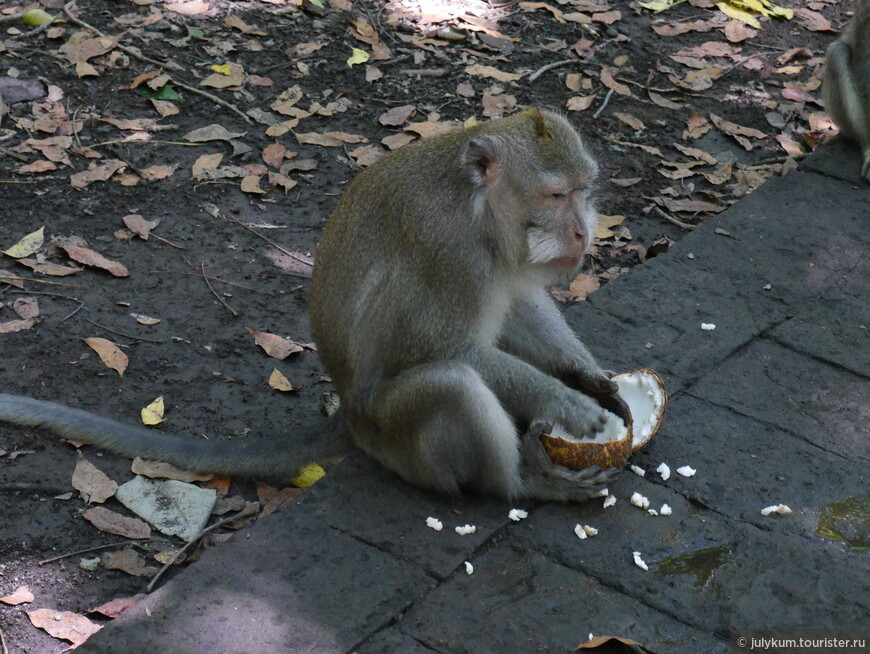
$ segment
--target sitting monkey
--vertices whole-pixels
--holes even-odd
[[[591,241],[597,216],[591,197],[599,168],[575,129],[559,114],[533,109],[513,116],[427,139],[384,156],[355,178],[329,219],[317,249],[310,296],[312,326],[319,353],[341,397],[341,409],[325,424],[305,433],[306,447],[281,452],[271,441],[203,442],[130,426],[67,407],[21,396],[0,395],[0,420],[43,428],[122,453],[167,461],[181,467],[222,474],[288,473],[318,457],[349,451],[355,445],[412,484],[454,494],[465,488],[501,496],[576,501],[598,494],[616,472],[593,467],[577,472],[552,464],[540,444],[539,434],[556,422],[578,437],[602,431],[608,414],[580,390],[614,393],[616,386],[571,331],[544,286],[575,274]]]
[[[841,37],[828,47],[823,85],[823,94],[826,110],[840,129],[842,135],[860,146],[863,156],[861,176],[870,183],[870,0],[855,0],[855,10],[853,19]]]

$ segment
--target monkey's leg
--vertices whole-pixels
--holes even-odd
[[[375,394],[367,416],[375,422],[375,428],[355,432],[360,447],[411,483],[455,494],[462,488],[471,488],[508,497],[519,496],[521,486],[519,475],[520,457],[515,426],[493,393],[470,366],[454,361],[444,361],[407,369],[381,386]]]
[[[592,355],[567,324],[554,302],[543,289],[536,289],[515,300],[505,323],[504,331],[499,341],[500,347],[545,372],[556,377],[573,388],[579,388],[598,393],[616,392],[616,383],[609,381],[610,374],[599,366]]]
[[[842,41],[836,41],[827,49],[824,84],[825,109],[840,129],[843,136],[860,144],[863,154],[862,177],[870,182],[870,106],[870,97],[863,97],[870,81],[856,79],[852,46]]]

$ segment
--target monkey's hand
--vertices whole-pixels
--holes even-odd
[[[573,389],[595,394],[612,394],[618,391],[618,385],[610,379],[616,374],[614,371],[600,369],[596,367],[594,369],[579,367],[566,370],[556,376],[568,386]]]
[[[619,471],[613,468],[604,470],[594,465],[579,471],[575,471],[554,463],[549,459],[540,440],[541,433],[549,433],[552,429],[552,424],[542,421],[535,421],[525,435],[520,436],[521,461],[521,475],[524,495],[531,498],[560,501],[581,501],[596,496],[613,481]]]

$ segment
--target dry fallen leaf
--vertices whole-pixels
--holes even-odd
[[[44,242],[44,226],[37,230],[28,234],[19,240],[18,242],[2,252],[7,255],[14,258],[22,258],[30,256],[39,250],[42,246]]]
[[[22,319],[34,319],[38,317],[40,313],[37,299],[30,297],[19,297],[12,304],[13,311]]]
[[[217,124],[213,124],[208,126],[194,130],[183,136],[184,140],[192,142],[205,142],[215,140],[229,140],[244,136],[247,132],[236,133],[230,132],[222,126]]]
[[[15,606],[26,603],[32,603],[34,599],[34,595],[30,591],[27,586],[20,586],[12,593],[6,596],[0,597],[0,602],[8,605]]]
[[[141,409],[140,416],[143,424],[150,426],[155,426],[162,423],[164,418],[165,410],[164,400],[163,396],[159,396],[147,406]]]
[[[157,571],[156,566],[148,566],[144,558],[131,549],[127,548],[122,550],[111,552],[106,552],[102,554],[101,558],[103,566],[107,569],[115,569],[120,570],[132,576],[153,576]]]
[[[101,531],[114,534],[133,539],[142,539],[149,538],[151,533],[150,526],[142,520],[126,517],[103,507],[94,507],[85,512],[83,517]]]
[[[610,215],[598,214],[598,223],[595,230],[594,238],[599,239],[605,239],[612,238],[618,234],[611,229],[622,224],[626,217],[623,215]]]
[[[70,178],[71,185],[76,188],[84,188],[97,181],[105,181],[112,177],[115,173],[128,165],[124,162],[119,160],[108,160],[102,165],[71,175]]]
[[[150,478],[162,478],[171,479],[188,483],[196,481],[207,481],[212,479],[215,475],[194,472],[180,469],[171,464],[165,462],[145,461],[140,457],[136,457],[131,464],[131,470],[133,473],[146,476]]]
[[[347,143],[365,143],[369,140],[362,136],[349,134],[341,132],[329,132],[321,134],[313,133],[299,133],[295,135],[300,144],[310,144],[331,147],[339,147]]]
[[[289,339],[274,334],[247,328],[254,338],[256,344],[260,346],[269,356],[279,359],[284,359],[291,354],[303,351],[302,347]]]
[[[280,167],[287,153],[287,148],[279,143],[275,143],[265,147],[261,155],[264,162],[269,165],[276,168]]]
[[[223,153],[204,154],[197,158],[192,167],[191,173],[194,179],[201,181],[207,179],[212,176],[208,172],[215,170],[220,164],[223,158]]]
[[[82,271],[84,268],[64,266],[50,262],[42,262],[35,259],[19,259],[18,263],[23,265],[33,270],[38,273],[50,276],[67,276]]]
[[[72,476],[72,485],[80,494],[85,503],[102,503],[114,495],[118,487],[117,483],[111,479],[104,473],[86,459],[81,452],[77,452],[77,463]]]
[[[53,637],[69,641],[77,646],[83,643],[92,635],[101,629],[101,626],[83,616],[67,611],[57,611],[49,609],[39,609],[26,612],[31,622],[36,627],[42,629]]]
[[[157,227],[162,222],[158,219],[153,221],[148,221],[138,214],[131,214],[123,217],[122,219],[126,227],[133,232],[143,240],[148,240],[151,230]]]
[[[105,270],[117,277],[125,277],[129,275],[128,269],[118,262],[108,259],[95,251],[87,248],[69,245],[60,245],[72,259],[80,263]]]
[[[117,598],[87,611],[90,613],[98,613],[109,618],[116,618],[139,601],[136,597],[129,598]]]
[[[289,487],[279,490],[263,482],[256,482],[256,488],[259,502],[262,507],[262,515],[265,516],[272,513],[284,504],[300,496],[305,490],[301,488]]]
[[[97,353],[106,367],[115,370],[122,377],[129,363],[129,358],[113,343],[105,338],[97,337],[91,337],[83,339]]]
[[[495,79],[501,82],[513,82],[522,78],[523,74],[512,73],[501,71],[492,66],[476,64],[465,67],[465,73],[477,77],[485,77]]]
[[[270,375],[268,382],[269,386],[274,389],[279,391],[288,392],[297,390],[292,385],[290,381],[275,367]]]
[[[404,106],[395,107],[384,113],[379,116],[378,121],[385,126],[402,126],[409,118],[413,117],[416,112],[416,107],[413,105],[402,105]]]

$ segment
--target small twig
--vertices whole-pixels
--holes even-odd
[[[156,574],[146,588],[146,592],[151,592],[155,584],[164,573],[171,566],[198,541],[209,532],[226,524],[236,520],[248,517],[257,513],[259,507],[255,504],[250,504],[237,514],[223,519],[205,528],[190,540],[172,556]]]
[[[15,492],[35,492],[47,494],[54,496],[61,495],[69,490],[53,487],[43,483],[18,482],[8,483],[0,484],[0,493]]]
[[[613,89],[609,89],[602,104],[593,115],[594,119],[599,117],[599,116],[603,111],[607,105],[613,93]]]
[[[275,294],[269,291],[241,284],[212,276],[206,276],[209,280],[252,291],[266,294],[273,297]],[[173,274],[193,276],[198,277],[202,277],[201,272],[192,273],[184,271],[151,270],[146,272],[146,274]]]
[[[399,72],[408,75],[415,75],[423,77],[445,77],[451,74],[451,71],[445,68],[436,68],[432,69],[404,69]]]
[[[37,562],[41,566],[53,562],[81,554],[115,547],[119,547],[133,543],[147,542],[151,539],[136,539],[116,543],[97,546],[76,551],[64,554],[59,556]]]
[[[129,334],[115,330],[93,321],[85,317],[85,321],[97,327],[116,335],[136,341],[141,341],[159,344],[162,344],[166,342],[165,340],[158,340]]]
[[[654,210],[663,218],[669,222],[689,231],[694,230],[697,226],[683,222],[671,215],[667,213],[658,207],[653,207]]]
[[[177,244],[169,240],[155,234],[151,233],[149,236],[168,245],[177,249],[188,250],[189,248],[185,246]]]
[[[250,231],[288,256],[303,264],[310,265],[310,263],[297,255],[287,250],[267,237],[262,235],[250,226],[231,216],[225,216],[226,219],[231,220]]]
[[[528,82],[531,83],[533,82],[544,73],[555,68],[575,63],[579,63],[579,59],[568,59],[559,61],[544,65],[536,71],[532,73],[528,76]]]
[[[2,629],[0,629],[0,647],[2,647],[2,654],[9,654],[9,653],[5,640]]]
[[[19,153],[14,152],[4,147],[0,147],[0,153],[1,153],[19,160],[25,162],[29,161],[28,157]]]
[[[87,288],[87,286],[81,285],[64,283],[27,277],[13,276],[9,276],[4,274],[0,274],[0,283],[9,283],[2,280],[18,280],[28,282],[39,283],[48,285],[61,286],[73,288]],[[33,291],[24,291],[20,289],[19,290],[24,293],[37,294],[45,294],[72,300],[75,298],[46,293],[40,293]]]
[[[224,307],[232,313],[233,317],[238,317],[239,313],[232,308],[227,302],[222,299],[212,286],[206,274],[205,269],[204,262],[201,262],[200,266],[202,278],[211,292],[218,300]]]
[[[122,140],[116,140],[106,141],[94,144],[83,146],[83,149],[89,149],[111,145],[116,145],[120,144],[127,145],[135,145],[158,144],[173,145],[193,147],[198,147],[206,144],[202,142],[198,143],[188,142],[167,141],[157,140],[142,141],[134,140]]]
[[[7,22],[11,22],[19,20],[23,17],[25,12],[6,16],[0,16],[0,24]]]
[[[173,76],[172,83],[177,87],[204,98],[237,114],[248,124],[253,124],[252,119],[234,105],[219,98],[212,94],[182,82]],[[167,67],[167,64],[150,58],[133,49],[119,43],[115,46],[123,52],[143,62],[154,65],[162,69]],[[70,21],[97,34],[98,36],[105,37],[105,34],[91,25],[75,17],[71,14],[70,9],[76,0],[71,0],[63,7],[63,11]]]

